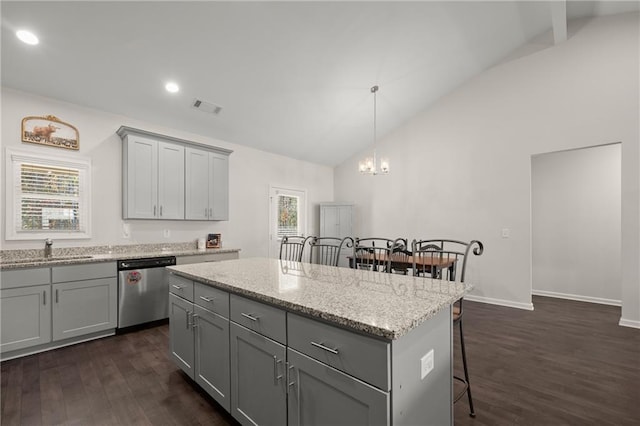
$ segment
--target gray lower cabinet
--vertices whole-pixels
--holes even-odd
[[[195,338],[191,321],[191,313],[193,309],[193,303],[175,295],[176,294],[170,293],[170,299],[169,303],[170,309],[169,315],[170,327],[170,355],[174,362],[188,375],[192,378],[194,377],[194,340]]]
[[[196,337],[194,342],[195,352],[195,381],[225,409],[230,412],[230,400],[229,395],[230,391],[229,320],[200,306],[194,305],[195,331]]]
[[[169,313],[170,327],[170,355],[174,362],[226,410],[230,411],[230,371],[229,326],[228,311],[228,294],[201,284],[192,282],[183,278],[170,275]]]
[[[53,300],[52,316],[53,320],[53,340],[61,340],[101,331],[116,328],[117,324],[117,278],[102,278],[96,279],[52,284]]]
[[[285,346],[251,330],[232,322],[231,327],[231,388],[232,394],[231,415],[244,425],[287,425],[286,373],[285,369],[286,351]]]
[[[51,338],[51,291],[50,284],[43,285],[4,289],[0,290],[0,352],[4,353],[50,342]]]
[[[287,354],[289,365],[288,426],[311,425],[389,425],[389,394],[354,378],[342,372],[289,348]]]
[[[117,270],[114,262],[96,264],[59,266],[51,269],[52,285],[52,337],[54,341],[67,339],[117,328]]]

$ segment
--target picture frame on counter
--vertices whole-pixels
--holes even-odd
[[[208,234],[206,243],[206,247],[209,248],[220,248],[221,244],[221,234],[217,233],[213,234]]]
[[[22,119],[21,128],[21,138],[22,142],[38,144],[74,150],[79,150],[79,133],[76,127],[68,123],[64,122],[51,114],[46,116],[27,116]]]

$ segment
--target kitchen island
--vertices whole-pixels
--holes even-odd
[[[170,267],[170,304],[171,354],[176,363],[242,424],[378,424],[383,425],[452,424],[452,339],[451,304],[470,290],[468,285],[416,277],[261,258],[250,258]]]

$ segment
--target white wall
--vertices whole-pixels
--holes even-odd
[[[569,26],[569,40],[522,56],[488,70],[461,87],[378,143],[378,155],[388,155],[391,163],[391,175],[374,177],[357,175],[357,162],[364,152],[340,165],[335,172],[335,201],[350,200],[359,205],[360,235],[403,236],[413,238],[446,236],[463,239],[480,239],[486,246],[482,257],[471,260],[468,281],[475,285],[471,298],[531,309],[531,208],[530,203],[531,155],[621,141],[622,160],[622,323],[640,327],[639,220],[640,215],[639,186],[639,50],[638,17],[636,13],[601,18]],[[392,107],[384,103],[385,81],[380,81],[378,116],[392,112]],[[501,228],[510,228],[510,238],[501,238]]]
[[[18,147],[46,154],[89,157],[92,161],[92,238],[88,240],[57,240],[53,247],[87,246],[117,244],[176,242],[194,241],[210,232],[221,233],[223,247],[241,248],[241,257],[268,256],[268,206],[269,184],[273,184],[306,189],[309,217],[308,222],[309,232],[317,234],[319,227],[317,203],[333,199],[333,172],[331,168],[272,154],[231,143],[164,127],[157,123],[145,123],[128,118],[33,95],[2,87],[2,130],[2,173],[1,200],[5,201],[5,147]],[[131,239],[122,238],[121,154],[122,142],[115,132],[122,125],[128,126],[234,150],[230,157],[230,220],[219,222],[128,220],[131,230]],[[77,127],[80,135],[80,148],[78,152],[20,142],[20,129],[22,117],[52,115]],[[2,205],[1,243],[3,249],[38,248],[43,246],[42,241],[5,241],[5,211]],[[163,229],[169,229],[171,234],[169,240],[163,237]]]
[[[619,305],[621,298],[621,174],[620,143],[602,146],[537,155],[532,158],[532,285],[534,294]]]

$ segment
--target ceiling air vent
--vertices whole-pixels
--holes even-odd
[[[222,107],[206,101],[195,99],[192,104],[192,107],[201,111],[211,114],[215,115],[219,115],[222,109]]]

